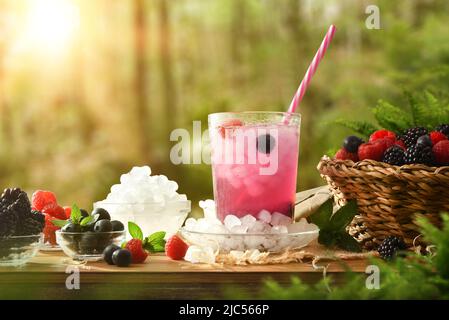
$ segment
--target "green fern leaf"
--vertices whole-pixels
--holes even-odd
[[[407,129],[413,126],[413,120],[411,116],[407,112],[402,109],[380,99],[378,103],[373,109],[373,113],[378,123],[382,128],[396,132],[402,132]]]

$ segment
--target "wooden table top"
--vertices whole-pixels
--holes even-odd
[[[75,263],[61,252],[41,252],[26,265],[20,268],[0,267],[0,298],[14,297],[14,291],[20,298],[27,297],[33,298],[33,287],[38,293],[38,298],[50,299],[61,298],[160,298],[220,298],[224,287],[231,286],[242,288],[250,292],[257,292],[265,279],[273,279],[282,284],[290,283],[292,276],[296,276],[309,283],[314,283],[323,278],[323,269],[315,269],[311,263],[295,263],[271,265],[251,265],[241,266],[193,264],[183,261],[174,261],[169,259],[162,254],[151,255],[144,264],[136,264],[126,268],[122,268],[108,265],[104,262]],[[348,267],[355,272],[364,272],[367,264],[366,260],[350,260],[343,262],[327,262],[320,265],[327,265],[327,274],[332,276],[337,283],[343,281],[344,270]],[[75,266],[80,273],[80,283],[81,290],[66,290],[66,280]]]

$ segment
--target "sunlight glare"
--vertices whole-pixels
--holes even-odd
[[[26,41],[31,44],[36,48],[44,51],[55,52],[59,52],[65,48],[69,43],[79,25],[79,12],[77,7],[69,0],[31,0],[27,18],[27,23],[25,31]]]

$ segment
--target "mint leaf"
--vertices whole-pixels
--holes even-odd
[[[80,221],[80,225],[82,226],[85,226],[92,222],[93,218],[93,216],[87,216],[89,217],[85,217]]]
[[[69,223],[69,221],[67,220],[66,220],[55,219],[51,220],[51,223],[56,226],[61,228],[65,226],[65,225]]]
[[[321,205],[317,211],[313,214],[310,217],[311,222],[318,226],[321,229],[326,229],[330,222],[331,217],[333,212],[333,199],[331,198]]]
[[[167,233],[163,231],[159,231],[152,234],[148,237],[145,238],[143,242],[143,247],[148,251],[153,253],[156,252],[164,252],[165,250],[165,246],[166,242],[164,238],[166,234]]]
[[[359,243],[350,235],[347,233],[343,232],[339,234],[337,240],[336,238],[336,243],[338,247],[344,250],[354,252],[360,252],[362,251]]]
[[[76,204],[73,204],[72,206],[70,220],[75,224],[79,224],[82,217],[82,214],[79,208]]]
[[[128,229],[129,233],[133,239],[138,239],[143,241],[143,233],[140,227],[136,224],[132,222],[128,222]]]
[[[356,200],[350,200],[346,205],[342,207],[336,212],[332,215],[330,222],[330,226],[332,230],[345,230],[346,227],[352,220],[357,213],[357,204]]]
[[[148,237],[148,240],[150,243],[156,240],[160,239],[164,239],[164,238],[166,234],[166,232],[164,231],[158,231],[160,232],[156,232],[152,234]]]

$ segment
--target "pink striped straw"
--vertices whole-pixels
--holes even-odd
[[[322,42],[311,63],[307,70],[303,79],[300,84],[298,89],[295,94],[288,109],[287,113],[294,113],[302,99],[305,93],[310,82],[312,77],[316,71],[320,62],[322,59],[329,45],[333,38],[336,29],[334,25],[331,25],[328,30]],[[286,119],[287,123],[289,121]]]

